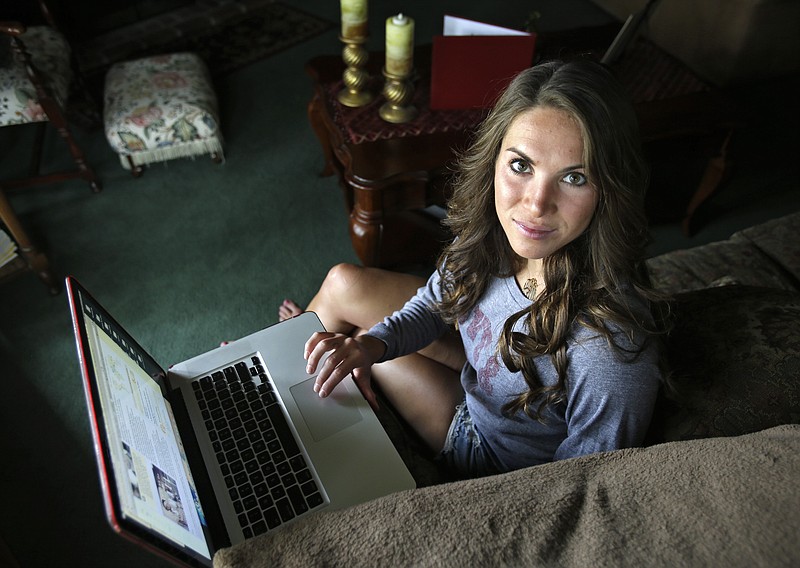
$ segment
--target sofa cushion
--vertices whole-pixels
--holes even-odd
[[[744,285],[769,287],[790,290],[800,290],[800,256],[796,244],[800,234],[800,213],[795,213],[736,232],[730,239],[687,249],[676,250],[648,259],[647,264],[655,287],[670,294],[675,294],[733,282]]]
[[[796,245],[800,239],[800,211],[783,217],[744,229],[736,233],[731,237],[730,241],[736,243],[750,243],[766,256],[772,262],[783,271],[784,279],[791,279],[796,287],[800,290],[800,248]]]
[[[735,283],[744,285],[796,290],[796,283],[787,274],[751,242],[726,240],[688,249],[677,250],[648,259],[647,263],[653,284],[656,288],[669,294],[677,294],[719,285]]]
[[[507,474],[401,492],[343,510],[317,513],[279,530],[216,552],[214,568],[248,568],[326,566],[366,567],[383,566],[551,566],[583,568],[593,566],[637,567],[644,566],[793,566],[800,557],[800,541],[797,537],[800,497],[797,487],[797,472],[800,467],[800,426],[784,426],[740,437],[696,440],[595,454],[518,470]]]
[[[719,436],[733,436],[762,430],[776,425],[800,422],[800,293],[781,290],[736,285],[713,288],[678,295],[675,299],[675,326],[668,341],[668,357],[680,392],[677,401],[660,395],[647,443]]]

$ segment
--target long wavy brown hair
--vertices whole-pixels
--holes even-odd
[[[634,345],[634,335],[657,341],[664,330],[663,298],[651,288],[644,260],[648,234],[643,200],[648,181],[648,168],[643,158],[637,119],[626,92],[607,68],[593,61],[578,59],[543,63],[521,72],[511,83],[476,133],[470,147],[459,156],[453,193],[445,222],[456,238],[444,250],[438,263],[443,285],[443,298],[437,308],[447,322],[457,324],[478,303],[492,277],[509,277],[519,272],[524,261],[512,250],[495,211],[494,179],[495,165],[505,135],[515,117],[534,107],[548,107],[565,111],[578,122],[584,143],[583,163],[589,179],[599,193],[598,205],[586,232],[543,261],[545,291],[529,307],[507,318],[497,348],[504,363],[513,373],[521,370],[529,389],[505,405],[507,415],[521,411],[541,421],[545,406],[566,401],[567,341],[576,322],[599,333],[619,352],[624,351],[613,338],[621,329]],[[559,376],[556,385],[545,386],[537,375],[534,358],[549,354]],[[642,317],[641,302],[654,308],[656,318]],[[516,323],[522,319],[526,333],[514,331]],[[607,325],[612,321],[617,329],[613,333]]]

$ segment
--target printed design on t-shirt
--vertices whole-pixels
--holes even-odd
[[[466,330],[467,335],[472,342],[472,359],[475,363],[475,367],[479,384],[482,390],[491,396],[493,390],[492,379],[497,376],[500,370],[491,330],[491,321],[477,306],[473,311],[471,320]]]

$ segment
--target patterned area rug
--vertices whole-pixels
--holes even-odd
[[[270,0],[247,0],[233,1],[217,0],[186,10],[180,10],[118,30],[77,47],[76,54],[84,76],[92,82],[100,79],[114,62],[157,54],[186,50],[196,52],[204,59],[213,75],[218,77],[276,53],[330,29],[335,24],[281,3]]]

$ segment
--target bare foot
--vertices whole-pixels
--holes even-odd
[[[285,299],[279,308],[278,313],[279,321],[283,321],[299,315],[305,311],[293,301],[289,299]]]

